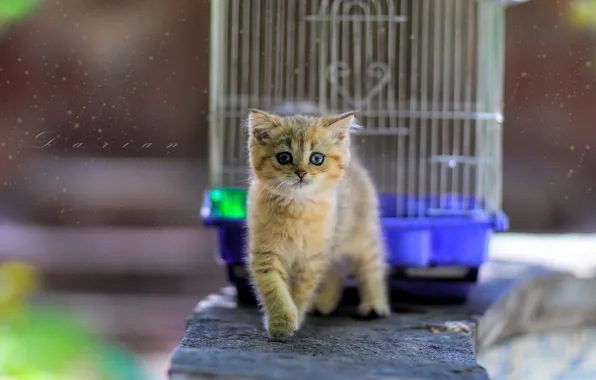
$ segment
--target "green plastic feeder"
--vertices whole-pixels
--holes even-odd
[[[210,190],[211,214],[213,217],[225,219],[244,219],[246,216],[247,191],[243,189],[231,188],[221,188],[219,189],[214,189]]]

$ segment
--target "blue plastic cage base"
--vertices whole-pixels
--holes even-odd
[[[387,253],[387,263],[392,268],[460,267],[478,269],[488,258],[488,247],[493,232],[504,231],[508,229],[508,219],[503,212],[488,212],[474,198],[452,195],[441,198],[431,197],[403,197],[381,193],[380,198],[381,221]],[[202,209],[204,225],[218,228],[218,239],[221,257],[230,265],[244,265],[246,234],[245,220],[241,218],[233,219],[219,218],[211,212],[210,199],[207,192]],[[391,281],[393,287],[414,294],[442,297],[465,297],[473,284],[463,281],[443,281],[430,279],[412,281],[406,280]],[[447,211],[437,212],[439,208]],[[397,210],[403,211],[398,215]]]
[[[465,300],[475,284],[463,282],[432,280],[419,281],[403,280],[390,280],[390,286],[393,291],[399,291],[416,297],[446,299],[450,299]]]

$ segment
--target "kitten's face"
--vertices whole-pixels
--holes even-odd
[[[282,117],[257,110],[251,110],[249,121],[251,134],[249,144],[253,176],[265,183],[270,190],[283,195],[307,194],[332,188],[338,183],[349,160],[349,133],[353,118],[353,113],[323,117],[296,116]]]

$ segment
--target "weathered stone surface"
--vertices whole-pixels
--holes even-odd
[[[349,291],[346,295],[347,303],[332,317],[310,317],[302,329],[293,337],[285,341],[272,341],[267,337],[262,324],[260,313],[254,308],[237,308],[232,295],[224,292],[201,302],[189,319],[186,336],[174,353],[170,373],[172,380],[193,379],[299,379],[309,378],[318,379],[488,379],[484,369],[476,364],[473,340],[475,325],[468,312],[457,307],[434,307],[395,305],[396,312],[388,319],[363,320],[355,317]]]
[[[494,345],[517,336],[559,329],[574,329],[596,325],[596,298],[593,294],[596,290],[596,278],[578,278],[568,274],[560,273],[551,273],[528,279],[510,291],[496,303],[480,318],[478,334],[478,348],[483,350]]]
[[[496,305],[508,305],[509,299],[537,279],[554,274],[549,269],[537,266],[499,262],[490,262],[481,271],[480,284],[472,293],[465,304],[440,306],[406,303],[401,295],[393,294],[393,315],[388,319],[363,320],[355,317],[357,296],[354,289],[347,289],[338,314],[328,317],[310,317],[302,329],[293,337],[284,341],[270,341],[263,327],[260,313],[254,308],[237,306],[232,292],[225,290],[200,302],[188,321],[187,333],[172,357],[170,376],[171,380],[220,379],[393,379],[489,379],[485,370],[477,364],[475,354],[477,326],[481,328],[483,340],[488,334],[493,342],[506,337],[507,330],[499,330],[492,309]],[[509,308],[498,307],[505,311],[504,318],[516,318]]]
[[[467,302],[462,308],[473,315],[482,316],[496,304],[524,286],[538,278],[546,276],[561,273],[543,266],[500,261],[491,261],[483,266],[479,278],[479,284],[471,293],[468,298]]]
[[[356,302],[354,289],[346,291],[342,308],[337,315],[325,318],[313,316],[296,336],[284,342],[273,342],[268,339],[262,326],[260,314],[253,308],[238,308],[231,294],[214,295],[201,302],[188,321],[187,334],[173,355],[170,374],[172,380],[209,379],[419,379],[488,379],[486,371],[476,363],[475,350],[484,353],[488,349],[521,335],[552,331],[564,331],[578,335],[577,329],[596,325],[596,298],[591,296],[596,286],[595,278],[578,278],[566,273],[556,272],[546,267],[507,262],[491,262],[483,266],[478,285],[465,304],[446,306],[429,306],[421,304],[406,304],[400,294],[394,294],[393,314],[389,319],[364,321],[353,318]],[[575,355],[571,361],[577,365]]]
[[[593,294],[596,287],[596,277],[579,278],[567,273],[545,273],[530,275],[522,272],[516,275],[515,284],[478,319],[477,349],[479,362],[487,369],[492,379],[499,380],[512,379],[535,380],[563,380],[596,379],[596,298]]]
[[[287,380],[321,379],[330,380],[361,379],[381,379],[420,380],[424,379],[439,380],[461,379],[470,380],[489,380],[483,368],[476,365],[454,364],[442,364],[426,363],[422,365],[397,360],[389,361],[374,359],[336,358],[330,359],[323,356],[314,357],[306,355],[253,352],[248,354],[238,351],[231,351],[220,349],[199,349],[177,348],[174,357],[175,362],[170,372],[170,379],[177,380],[219,379],[266,380],[272,379]]]

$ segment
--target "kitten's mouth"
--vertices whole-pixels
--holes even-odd
[[[299,187],[303,187],[311,183],[311,181],[306,179],[301,179],[303,180],[299,180],[294,183],[294,186]]]

